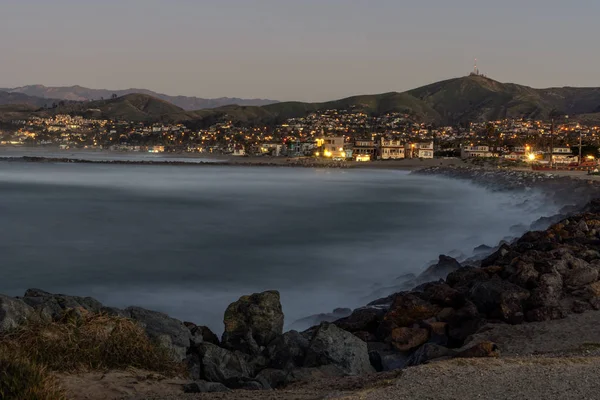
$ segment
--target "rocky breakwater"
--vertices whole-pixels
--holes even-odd
[[[600,310],[600,200],[593,200],[581,212],[564,219],[545,230],[529,232],[510,244],[503,244],[496,251],[479,262],[478,266],[460,267],[449,273],[446,279],[422,284],[412,290],[393,294],[355,310],[350,316],[334,322],[338,327],[353,333],[368,343],[371,361],[377,370],[384,371],[449,357],[496,356],[501,349],[489,342],[477,343],[470,338],[488,323],[518,324],[564,318],[569,314]]]
[[[566,176],[561,176],[548,172],[520,171],[508,169],[490,169],[470,166],[448,167],[441,167],[437,166],[414,171],[413,174],[441,176],[450,178],[466,180],[494,191],[511,191],[535,189],[541,190],[549,201],[560,206],[570,205],[579,209],[592,200],[600,196],[600,181],[595,181],[583,179],[576,179]],[[564,210],[574,210],[575,208],[570,207]]]

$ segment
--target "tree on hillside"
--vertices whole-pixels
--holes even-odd
[[[117,94],[113,93],[111,97],[112,99],[116,99],[118,97]]]

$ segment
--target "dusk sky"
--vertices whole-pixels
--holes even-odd
[[[172,95],[189,95],[209,98],[222,96],[287,100],[320,101],[360,94],[407,90],[427,83],[468,74],[472,68],[474,56],[478,58],[481,71],[494,79],[537,87],[560,86],[599,86],[600,53],[598,49],[600,0],[506,0],[502,1],[442,0],[405,1],[401,0],[98,0],[0,0],[0,88],[40,83],[49,86],[78,85],[105,89],[145,88]]]

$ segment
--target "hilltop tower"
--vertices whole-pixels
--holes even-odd
[[[477,65],[477,60],[475,57],[474,64],[473,73],[472,71],[470,75],[473,76],[479,76],[480,74],[480,72]]]

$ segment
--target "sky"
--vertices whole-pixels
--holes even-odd
[[[471,71],[476,56],[481,71],[493,79],[536,87],[565,86],[599,86],[600,52],[596,49],[600,32],[600,0],[506,0],[500,1],[478,0],[166,0],[0,0],[0,87],[14,87],[31,84],[53,86],[76,85],[107,89],[144,88],[172,95],[184,95],[208,98],[221,97],[263,98],[280,100],[323,101],[355,95],[407,90],[440,80],[466,75]]]

